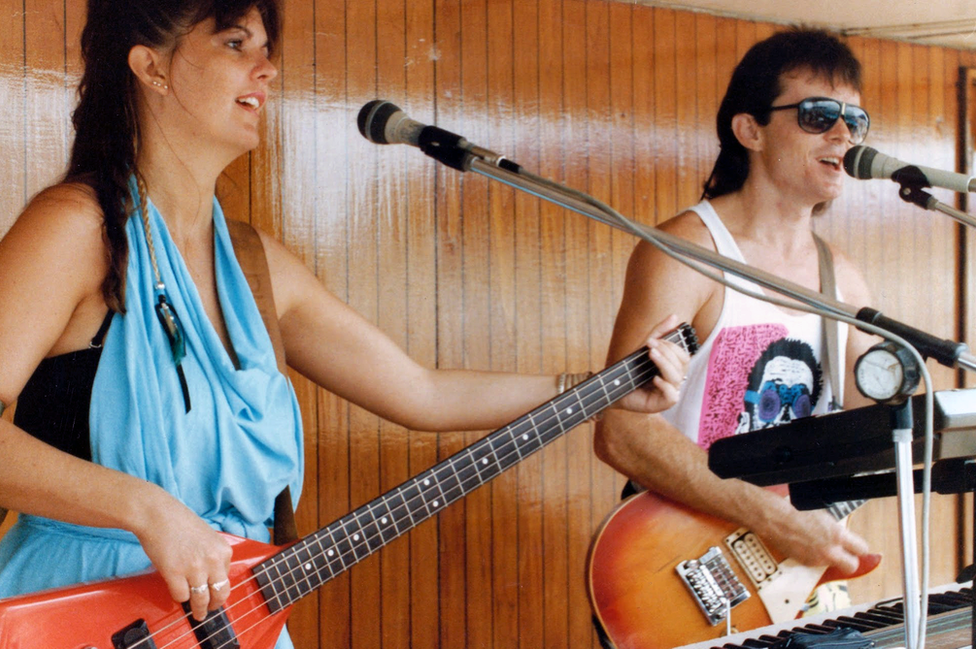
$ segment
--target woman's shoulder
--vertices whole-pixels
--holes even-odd
[[[52,237],[57,240],[72,241],[78,244],[97,244],[102,242],[103,214],[94,191],[90,186],[82,183],[59,183],[40,191],[31,198],[11,230],[11,234],[25,236],[34,239],[41,237]]]
[[[54,213],[68,218],[93,219],[101,225],[102,213],[94,188],[83,182],[62,182],[50,186],[38,192],[29,201],[25,212],[48,214]]]
[[[59,183],[37,193],[30,201],[1,241],[10,256],[20,258],[21,263],[39,263],[66,268],[70,266],[87,268],[90,275],[107,266],[106,246],[103,234],[103,216],[94,192],[89,186],[78,183]]]

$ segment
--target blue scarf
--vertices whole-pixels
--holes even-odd
[[[160,485],[218,529],[264,542],[276,495],[287,485],[297,500],[301,485],[303,454],[301,420],[295,395],[288,378],[278,371],[273,347],[252,294],[234,254],[222,211],[216,199],[213,206],[216,282],[220,305],[240,369],[236,368],[203,307],[199,294],[161,215],[149,199],[147,209],[160,275],[169,300],[182,322],[187,354],[182,363],[191,399],[191,410],[187,412],[170,345],[154,310],[156,298],[155,281],[142,219],[137,215],[128,220],[129,257],[126,290],[126,316],[116,315],[106,339],[93,390],[90,420],[93,461]],[[138,206],[138,191],[131,181],[132,196]]]

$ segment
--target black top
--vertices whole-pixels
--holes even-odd
[[[15,424],[33,436],[61,450],[86,460],[91,460],[92,456],[90,443],[89,414],[93,384],[102,351],[102,344],[115,312],[109,311],[91,342],[89,348],[52,357],[42,360],[18,397],[14,417]]]

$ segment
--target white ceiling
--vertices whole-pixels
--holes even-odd
[[[939,45],[976,51],[976,0],[633,0],[642,4],[708,12],[719,15],[781,23],[798,23],[829,28],[848,34],[910,41],[923,44]]]

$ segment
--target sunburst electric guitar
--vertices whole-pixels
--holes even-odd
[[[729,623],[735,631],[746,631],[797,618],[812,591],[821,583],[860,576],[874,569],[880,561],[880,555],[863,556],[856,573],[843,576],[833,569],[808,567],[772,553],[753,532],[644,491],[625,500],[606,518],[592,540],[587,563],[587,583],[592,609],[616,649],[663,649],[717,638],[725,634]],[[839,521],[864,502],[833,504],[828,510]]]
[[[349,514],[286,548],[230,537],[233,548],[230,595],[226,605],[199,624],[191,620],[185,609],[172,601],[161,577],[155,572],[0,600],[0,649],[273,649],[292,604],[441,510],[649,381],[659,372],[644,349],[633,354]],[[694,354],[698,343],[690,325],[682,325],[664,337]]]

